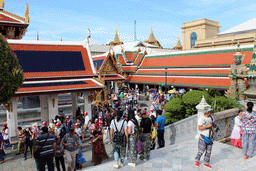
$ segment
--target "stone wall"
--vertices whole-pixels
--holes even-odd
[[[195,115],[172,124],[165,127],[165,144],[167,145],[171,145],[177,143],[195,138],[197,134],[198,128],[197,130],[198,124],[197,126],[198,118],[196,113]],[[214,140],[221,140],[229,137],[231,134],[234,124],[234,119],[238,114],[238,109],[232,109],[224,111],[212,114],[215,122],[216,123],[220,130],[216,133],[214,135]]]

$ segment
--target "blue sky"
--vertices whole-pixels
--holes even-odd
[[[12,1],[5,0],[5,10],[12,12],[23,17],[25,16],[26,3],[28,3],[30,8],[30,23],[28,30],[23,40],[35,40],[39,30],[40,40],[46,40],[59,41],[63,36],[63,41],[80,41],[85,39],[88,35],[88,27],[92,32],[90,44],[104,44],[113,40],[117,24],[120,41],[128,42],[133,41],[134,27],[134,20],[137,20],[137,39],[144,41],[147,39],[150,33],[151,21],[153,25],[153,32],[164,48],[170,48],[176,45],[178,36],[182,37],[182,30],[181,32],[182,23],[205,18],[220,22],[220,32],[224,31],[249,20],[256,17],[256,2],[252,0],[163,0],[96,0],[92,1],[84,0],[10,0]]]

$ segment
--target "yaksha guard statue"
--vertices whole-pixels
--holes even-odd
[[[239,44],[238,42],[238,46],[234,55],[234,59],[235,65],[231,65],[229,72],[229,78],[232,78],[230,88],[228,92],[228,96],[234,99],[236,95],[236,93],[239,94],[239,98],[240,100],[244,100],[244,94],[243,96],[241,92],[243,92],[246,88],[246,80],[245,80],[248,74],[248,71],[246,66],[244,65],[246,64],[241,64],[244,58],[244,56],[241,52],[241,49]]]

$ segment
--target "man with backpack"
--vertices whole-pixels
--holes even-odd
[[[145,161],[149,160],[150,156],[151,140],[151,131],[152,123],[149,117],[147,116],[146,111],[143,111],[142,114],[142,119],[140,123],[140,127],[142,127],[142,131],[141,144],[141,151],[140,160],[144,160]]]
[[[118,110],[117,113],[117,117],[111,121],[110,128],[110,132],[111,142],[113,142],[113,150],[115,162],[116,163],[112,166],[115,168],[119,168],[119,159],[121,159],[121,166],[123,166],[126,153],[126,143],[128,143],[128,138],[127,123],[125,120],[121,120],[123,113],[122,111]]]

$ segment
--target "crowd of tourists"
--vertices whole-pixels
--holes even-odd
[[[61,109],[57,116],[48,123],[44,122],[41,124],[35,123],[28,127],[23,128],[18,126],[17,133],[19,141],[16,155],[24,154],[24,160],[27,160],[30,151],[31,158],[35,159],[37,170],[45,170],[45,166],[47,165],[48,170],[54,170],[55,166],[58,170],[72,170],[82,169],[82,164],[86,162],[85,158],[82,151],[82,143],[86,137],[90,139],[89,145],[92,145],[92,157],[91,162],[95,165],[101,164],[104,159],[108,159],[109,155],[114,156],[115,162],[114,167],[119,168],[125,164],[125,158],[127,157],[129,166],[136,167],[137,158],[146,161],[150,159],[150,150],[155,149],[155,140],[158,135],[158,140],[159,148],[164,147],[164,134],[165,118],[162,114],[162,110],[156,107],[149,112],[147,108],[141,109],[139,102],[140,99],[138,90],[129,90],[125,91],[119,91],[119,93],[109,95],[109,103],[102,105],[92,107],[92,118],[89,118],[88,112],[82,113],[79,107],[74,118],[70,118],[70,116],[66,116]],[[0,134],[0,162],[4,162],[4,146],[10,144],[8,129],[6,123],[3,130]],[[112,144],[113,150],[110,154],[106,154],[105,143]],[[154,100],[156,101],[153,105],[166,101],[160,98],[159,102],[158,94]]]

